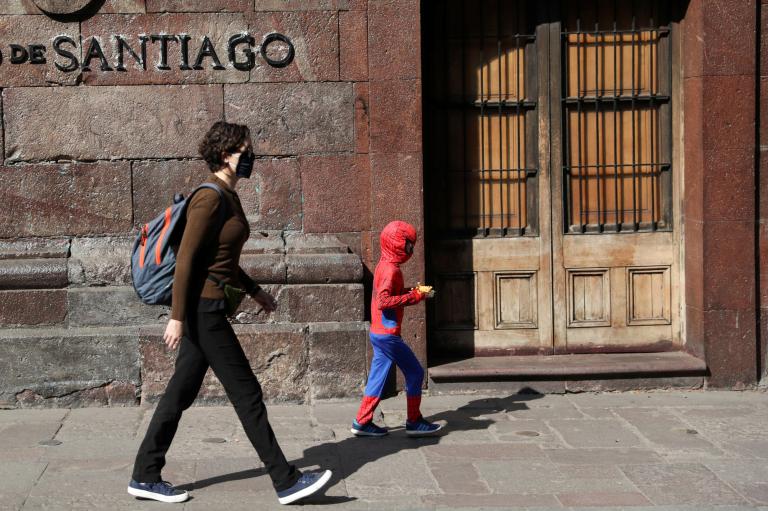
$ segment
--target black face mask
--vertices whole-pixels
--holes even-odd
[[[250,178],[252,171],[254,163],[255,157],[253,152],[250,149],[240,154],[238,163],[236,167],[236,176],[240,178]]]

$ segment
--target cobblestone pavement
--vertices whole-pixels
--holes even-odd
[[[472,395],[424,396],[424,414],[448,424],[444,435],[430,439],[407,439],[402,428],[406,400],[401,396],[384,402],[378,419],[391,428],[390,436],[379,439],[354,438],[348,429],[358,401],[320,402],[310,406],[276,404],[268,407],[272,424],[288,458],[303,468],[324,467],[334,469],[332,484],[325,494],[307,501],[304,507],[347,510],[466,509],[720,509],[768,509],[768,393],[710,391],[550,395]],[[151,416],[151,408],[138,407],[34,410],[0,410],[0,510],[39,510],[105,509],[110,511],[155,509],[220,510],[232,511],[282,508],[231,407],[193,407],[184,415],[163,477],[192,492],[192,498],[182,506],[135,500],[125,492],[135,451]]]

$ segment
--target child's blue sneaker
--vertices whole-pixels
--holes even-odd
[[[330,480],[332,473],[329,469],[322,472],[312,472],[302,474],[296,483],[291,487],[285,490],[277,492],[279,504],[288,504],[311,495],[321,489]]]
[[[427,422],[422,416],[417,421],[411,422],[406,420],[406,434],[409,436],[427,436],[432,435],[439,431],[443,426],[439,424]]]
[[[353,420],[351,431],[354,435],[359,436],[379,437],[384,436],[388,434],[388,429],[380,427],[376,425],[371,421],[365,424],[361,425],[355,420]]]
[[[128,493],[136,497],[155,500],[170,503],[179,503],[188,500],[189,496],[186,491],[176,489],[172,484],[165,481],[154,483],[140,483],[134,480],[131,480],[127,489]]]

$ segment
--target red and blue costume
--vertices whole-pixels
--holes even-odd
[[[366,387],[356,420],[360,424],[368,424],[372,419],[374,410],[380,401],[385,382],[392,363],[396,364],[404,374],[406,383],[407,406],[408,422],[414,422],[421,418],[420,407],[424,370],[413,352],[400,336],[405,306],[416,304],[425,299],[427,295],[420,293],[417,287],[406,291],[400,266],[412,256],[406,248],[406,243],[415,244],[417,237],[416,229],[406,222],[393,221],[384,228],[380,236],[381,256],[374,273],[373,294],[371,302],[371,320],[370,339],[373,349],[373,357]]]

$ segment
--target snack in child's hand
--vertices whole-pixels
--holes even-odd
[[[423,285],[419,282],[418,281],[417,286],[417,287],[420,293],[425,295],[429,298],[432,298],[434,296],[435,292],[432,286]]]

